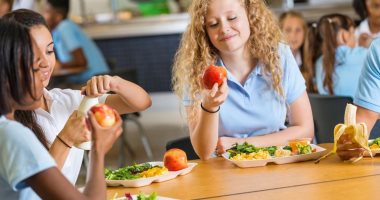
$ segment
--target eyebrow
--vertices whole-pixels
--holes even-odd
[[[50,42],[47,46],[53,45],[54,44],[53,40],[52,42]]]

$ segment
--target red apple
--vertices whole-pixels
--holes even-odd
[[[177,171],[182,169],[187,168],[187,158],[186,153],[182,150],[180,149],[175,148],[168,150],[164,155],[164,166],[170,171]]]
[[[112,108],[109,106],[105,104],[97,104],[90,109],[93,114],[94,112],[95,118],[100,125],[104,127],[108,127],[113,125],[115,122],[116,121],[115,114]]]
[[[227,77],[227,72],[225,68],[223,67],[218,66],[210,65],[205,71],[203,75],[203,82],[207,89],[212,89],[213,85],[217,82],[219,86],[222,85],[223,81],[223,79]]]

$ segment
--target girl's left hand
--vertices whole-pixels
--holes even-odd
[[[215,151],[218,156],[226,152],[226,150],[231,148],[235,143],[239,143],[239,138],[227,137],[219,137],[217,144],[217,146]]]
[[[113,89],[117,83],[117,79],[120,78],[116,76],[102,75],[98,75],[100,76],[95,76],[88,80],[86,86],[82,87],[81,90],[82,94],[83,94],[90,97],[97,97],[102,95],[108,92],[113,91]]]

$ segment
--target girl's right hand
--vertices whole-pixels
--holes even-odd
[[[228,79],[224,78],[222,85],[219,87],[217,83],[214,84],[211,90],[205,89],[204,88],[203,95],[202,106],[206,109],[212,111],[213,111],[217,110],[220,105],[223,104],[226,99],[228,95],[228,91],[227,80]]]
[[[92,147],[91,149],[101,153],[104,155],[110,150],[113,144],[120,135],[122,131],[121,124],[122,126],[122,121],[119,114],[118,114],[116,110],[113,110],[116,118],[115,124],[109,127],[101,127],[95,118],[94,114],[91,111],[87,114],[89,114],[89,124],[91,129],[92,135]]]
[[[354,160],[360,157],[363,157],[364,152],[364,148],[363,148],[358,144],[352,141],[348,135],[343,134],[339,139],[337,143],[337,153],[341,160]]]
[[[81,115],[76,109],[71,115],[65,125],[61,132],[60,131],[59,136],[71,146],[75,144],[79,144],[83,142],[89,141],[91,136],[86,124],[85,117],[86,116]]]

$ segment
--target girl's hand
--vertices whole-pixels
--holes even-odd
[[[342,135],[339,139],[337,145],[337,153],[341,160],[354,160],[358,158],[363,156],[364,152],[364,150],[359,144],[352,142],[350,138],[346,135]]]
[[[78,111],[74,111],[69,118],[64,127],[59,134],[59,136],[71,146],[75,144],[79,144],[90,140],[91,136],[86,124],[85,118],[86,117],[78,113]]]
[[[219,87],[217,83],[214,84],[211,90],[205,89],[204,88],[202,104],[205,109],[212,111],[216,111],[221,104],[225,101],[228,95],[228,91],[227,80],[226,77],[223,81],[223,84]]]
[[[219,137],[217,144],[216,150],[215,151],[217,155],[220,155],[227,151],[226,150],[231,148],[235,143],[239,143],[239,138],[225,137]]]
[[[358,41],[358,45],[365,48],[369,48],[370,45],[373,39],[372,38],[370,34],[367,33],[363,33],[359,35]]]
[[[82,87],[81,90],[82,94],[83,94],[90,97],[97,97],[102,95],[108,92],[113,91],[118,84],[118,79],[121,79],[117,76],[101,75],[97,76],[95,76],[88,80],[86,86]]]
[[[120,135],[122,131],[121,125],[122,121],[119,114],[118,114],[116,110],[113,110],[115,114],[116,119],[115,124],[109,127],[104,127],[100,126],[95,118],[94,114],[91,111],[87,114],[89,114],[89,124],[91,129],[92,135],[92,147],[91,149],[96,151],[99,152],[104,155],[111,149],[113,144]]]

